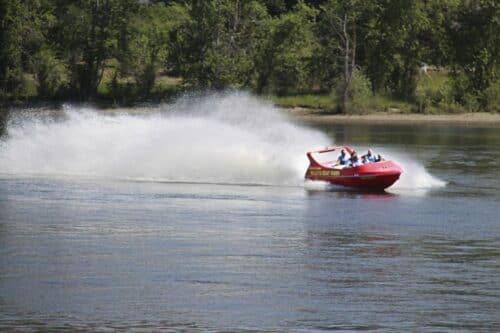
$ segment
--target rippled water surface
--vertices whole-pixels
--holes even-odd
[[[264,184],[260,181],[239,183],[232,178],[218,182],[133,179],[103,175],[34,174],[9,172],[0,174],[0,331],[248,331],[313,331],[332,330],[355,331],[500,331],[500,180],[500,129],[494,128],[438,126],[336,125],[308,129],[323,134],[333,142],[373,148],[400,158],[407,167],[405,185],[380,194],[353,192],[322,186],[290,182]],[[422,188],[414,184],[432,177],[442,184]],[[140,159],[129,163],[148,163]]]

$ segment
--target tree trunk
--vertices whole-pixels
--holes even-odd
[[[233,30],[234,34],[238,29],[239,27],[239,23],[241,12],[241,4],[240,0],[236,0],[234,17]]]
[[[350,83],[351,73],[349,66],[349,62],[350,44],[349,37],[347,31],[347,14],[345,14],[342,24],[343,25],[342,30],[344,38],[345,43],[344,54],[344,87],[342,97],[342,112],[347,113],[347,104],[349,96],[349,87]]]
[[[101,1],[97,0],[92,4],[91,15],[92,13],[90,36],[85,50],[84,59],[85,64],[80,79],[80,93],[81,99],[88,100],[92,100],[96,98],[97,94],[97,89],[102,77],[103,65],[106,55],[106,43],[109,37],[108,31],[110,24],[110,17],[111,5],[109,1]]]
[[[351,79],[352,77],[352,72],[354,71],[356,64],[356,55],[357,37],[356,30],[357,26],[355,20],[353,23],[352,37],[352,41],[351,54],[352,52],[351,59]]]

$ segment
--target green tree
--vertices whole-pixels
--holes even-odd
[[[142,95],[147,97],[154,85],[157,73],[160,67],[166,64],[169,48],[169,34],[182,23],[188,19],[186,6],[175,4],[165,5],[162,3],[143,5],[138,15],[130,26],[131,32],[128,50],[122,50],[127,52],[122,52],[128,55],[127,60],[124,64],[125,72],[129,72],[133,75]]]
[[[212,88],[220,88],[226,86],[231,80],[230,60],[233,60],[224,54],[228,47],[227,38],[228,37],[229,21],[231,14],[230,1],[221,0],[211,1],[192,0],[190,8],[190,20],[180,27],[176,32],[174,37],[175,49],[175,57],[179,57],[176,62],[179,71],[188,82],[197,86]]]
[[[25,28],[25,18],[28,13],[28,8],[19,0],[0,0],[0,97],[12,93],[17,94],[23,85],[23,71],[22,64],[23,42],[22,36]]]
[[[32,70],[38,83],[37,89],[39,97],[51,98],[61,93],[61,91],[65,89],[68,82],[68,71],[64,62],[58,58],[53,50],[45,48],[40,50],[31,57]]]
[[[358,33],[361,18],[366,6],[364,2],[353,0],[346,1],[330,0],[321,7],[321,12],[320,19],[317,26],[320,33],[321,43],[321,49],[318,53],[330,67],[322,72],[330,74],[325,79],[332,83],[335,83],[335,77],[341,76],[341,84],[335,84],[336,88],[335,97],[336,95],[338,105],[343,112],[347,112],[348,102],[352,96],[349,92],[350,86],[357,63]]]
[[[53,0],[28,1],[29,7],[29,21],[30,27],[24,38],[23,57],[25,71],[32,73],[37,82],[37,92],[40,97],[48,98],[52,98],[66,90],[69,76],[67,67],[65,61],[58,55],[52,35],[56,24],[55,9],[55,4]]]
[[[249,72],[252,67],[252,61],[251,57],[254,53],[253,49],[258,38],[258,34],[263,18],[267,15],[263,6],[256,1],[228,0],[217,0],[209,1],[193,0],[190,5],[190,19],[183,24],[171,34],[171,43],[170,62],[179,73],[192,85],[213,89],[219,89],[232,86],[238,87],[245,84],[248,80]]]
[[[25,77],[27,73],[31,71],[32,59],[33,55],[40,51],[41,48],[46,47],[49,32],[52,27],[54,22],[53,9],[53,4],[51,0],[44,0],[22,1],[14,0],[10,1],[4,0],[0,0],[0,94],[4,95],[9,94],[13,97],[19,97],[24,94],[27,81]]]
[[[254,58],[256,78],[255,88],[258,93],[262,93],[265,89],[274,90],[280,93],[293,92],[304,88],[309,78],[309,66],[312,56],[313,46],[316,41],[313,32],[313,23],[316,15],[316,11],[300,1],[291,11],[278,17],[270,17],[260,26],[259,41]]]
[[[138,0],[72,0],[66,1],[58,0],[57,17],[58,21],[56,39],[68,62],[71,74],[71,80],[70,84],[74,95],[82,99],[94,99],[97,94],[97,88],[103,76],[105,61],[115,54],[118,44],[121,23],[128,20],[137,12]]]
[[[456,98],[459,102],[473,108],[493,108],[492,100],[495,96],[491,92],[499,89],[494,87],[499,85],[500,41],[500,6],[497,1],[489,0],[467,1],[463,0],[455,13],[450,25],[449,30],[453,53],[453,73]]]
[[[386,1],[379,1],[374,11],[374,18],[370,23],[370,29],[367,38],[367,72],[372,82],[374,91],[379,92],[388,89],[397,96],[406,99],[411,99],[415,93],[418,70],[422,63],[422,46],[418,35],[427,27],[428,22],[423,9],[424,4],[408,1],[388,0]]]

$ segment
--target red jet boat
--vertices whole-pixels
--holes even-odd
[[[336,160],[334,161],[319,162],[312,155],[344,150],[350,155],[354,152],[350,147],[343,146],[341,147],[329,147],[324,149],[307,152],[307,156],[310,162],[310,164],[304,177],[309,180],[325,181],[333,184],[362,189],[371,190],[383,190],[394,184],[399,178],[402,172],[401,166],[392,161],[385,161],[373,162],[356,166],[344,165],[338,165]]]

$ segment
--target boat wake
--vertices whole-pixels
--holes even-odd
[[[399,181],[387,190],[396,193],[409,193],[414,195],[425,194],[429,189],[438,188],[446,186],[446,182],[434,176],[427,171],[424,166],[416,161],[411,159],[405,154],[396,152],[388,154],[402,166],[404,171],[400,177]]]
[[[14,110],[7,126],[7,134],[0,143],[0,173],[7,176],[19,176],[34,175],[64,177],[94,177],[146,181],[294,186],[304,186],[304,173],[308,164],[305,152],[322,144],[326,146],[331,144],[331,140],[322,132],[296,124],[271,105],[242,92],[233,92],[204,96],[185,96],[172,104],[126,110],[102,111],[86,107],[64,106],[62,111]],[[413,177],[407,179],[404,173],[398,186],[421,186],[423,181],[413,181],[415,176],[413,171]],[[423,167],[413,162],[420,177],[432,179]]]

